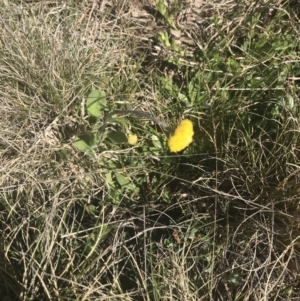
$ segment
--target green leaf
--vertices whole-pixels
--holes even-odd
[[[95,141],[95,136],[92,134],[88,134],[90,135],[81,135],[75,138],[75,139],[73,142],[73,146],[74,146],[80,151],[85,151],[89,150],[93,145],[94,147]]]
[[[118,131],[111,131],[107,133],[107,137],[113,142],[117,144],[127,143],[127,137],[124,132]]]
[[[113,185],[112,174],[113,173],[109,172],[105,174],[105,178],[108,185]]]
[[[173,90],[173,82],[171,77],[165,77],[167,78],[162,78],[162,82],[164,83],[164,87],[167,91],[172,92]]]
[[[117,122],[118,124],[125,125],[130,124],[130,121],[129,120],[125,118],[115,117],[114,116],[110,119],[112,119],[112,122]]]
[[[293,113],[294,109],[294,105],[295,103],[293,97],[291,95],[287,95],[287,105],[288,109],[292,111]]]
[[[163,17],[166,17],[167,13],[167,11],[166,7],[164,3],[164,0],[156,0],[156,4],[159,12],[160,12]]]
[[[186,95],[182,94],[184,93],[179,92],[178,97],[178,101],[179,101],[183,102],[188,103],[188,97],[187,99]]]
[[[84,207],[87,212],[92,214],[95,213],[96,207],[94,205],[90,204],[86,204],[85,206],[84,204]]]
[[[192,104],[201,104],[207,99],[206,94],[202,94],[203,92],[202,93],[204,86],[203,80],[200,74],[196,74],[194,78],[192,79],[188,85],[188,95],[190,100]]]
[[[107,103],[106,100],[105,92],[104,92],[100,90],[96,90],[92,92],[91,92],[88,97],[86,103],[87,111],[90,116],[97,117],[101,116],[101,113],[106,106]]]
[[[86,142],[78,137],[77,136],[74,142],[73,141],[73,146],[74,146],[80,151],[87,151],[90,147]]]
[[[86,151],[91,147],[85,143],[86,142],[80,139],[76,140],[73,143],[74,146],[80,151]]]
[[[117,163],[111,160],[110,159],[107,163],[108,167],[112,169],[114,169],[118,168],[118,167]]]
[[[163,43],[165,47],[170,48],[171,48],[171,44],[169,40],[168,33],[166,32],[159,32],[159,40]]]
[[[156,149],[162,149],[162,145],[159,139],[156,135],[152,135],[151,137],[153,144],[154,145]]]
[[[117,181],[120,185],[121,186],[125,186],[129,184],[130,182],[130,180],[123,175],[118,173],[115,173],[115,176]]]

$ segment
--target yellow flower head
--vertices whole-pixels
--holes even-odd
[[[129,134],[127,138],[128,138],[128,144],[133,145],[135,145],[136,144],[138,139],[137,136],[138,135],[133,134]]]
[[[193,140],[194,131],[193,130],[193,125],[191,121],[187,119],[185,119],[178,125],[173,136],[170,137],[168,141],[168,145],[171,152],[179,152],[188,147]]]

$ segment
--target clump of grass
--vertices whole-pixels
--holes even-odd
[[[0,214],[1,226],[0,255],[1,295],[12,300],[92,299],[135,300],[291,300],[297,296],[299,247],[298,207],[299,143],[298,43],[297,14],[292,2],[278,3],[228,4],[223,7],[204,5],[199,13],[204,20],[193,27],[175,24],[180,19],[179,10],[189,8],[173,3],[169,8],[158,1],[160,15],[154,15],[165,27],[163,33],[150,30],[160,45],[141,52],[145,40],[131,35],[141,30],[129,14],[123,13],[131,6],[123,5],[101,6],[101,17],[94,6],[90,7],[70,1],[64,5],[47,2],[42,5],[24,3],[20,14],[20,5],[6,4],[1,8],[0,82],[1,116],[0,124],[1,174]],[[193,123],[193,142],[181,154],[168,152],[166,135],[148,120],[130,118],[113,120],[107,124],[109,130],[116,131],[125,126],[139,137],[137,143],[115,145],[106,140],[91,153],[81,153],[71,146],[75,136],[82,132],[91,131],[91,123],[85,113],[85,99],[93,90],[104,90],[110,110],[138,110],[157,116],[169,125],[178,125],[178,120],[187,119]],[[187,46],[177,41],[178,33],[187,35],[194,43]],[[162,54],[154,57],[148,53],[159,46]],[[96,125],[105,124],[105,117],[99,116]],[[145,62],[152,64],[143,70]]]

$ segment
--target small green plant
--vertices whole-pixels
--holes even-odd
[[[98,131],[96,120],[103,114],[103,112],[107,105],[105,92],[100,90],[96,90],[91,92],[88,96],[86,103],[86,110],[88,114],[91,127],[91,133],[87,134],[78,135],[74,140],[73,145],[80,151],[87,151],[92,148],[96,146],[100,142],[98,138],[99,138],[97,133]]]
[[[156,0],[156,2],[157,8],[160,13],[165,19],[172,28],[176,30],[176,27],[174,19],[170,13],[169,15],[169,13],[166,6],[164,2],[164,0]]]
[[[105,131],[106,126],[108,121],[115,115],[119,113],[125,113],[128,111],[120,111],[116,110],[109,114],[104,120],[102,125],[100,125],[101,120],[103,120],[102,116],[107,108],[107,104],[105,92],[99,90],[95,90],[90,93],[87,98],[86,105],[86,109],[88,116],[88,120],[90,127],[90,133],[81,134],[76,137],[73,144],[79,151],[88,151],[99,146],[102,141],[107,137],[113,144],[120,144],[129,142],[129,145],[132,141],[127,140],[132,136],[127,136],[124,131]],[[118,119],[117,118],[117,122],[125,124],[124,120]]]
[[[169,27],[169,29],[167,25],[167,29],[158,33],[158,38],[161,43],[165,49],[164,56],[163,60],[167,61],[167,62],[179,67],[186,65],[186,61],[190,61],[193,56],[190,52],[188,47],[182,45],[181,41],[179,41],[180,37],[185,35],[184,32],[181,32],[181,28],[176,26],[174,16],[178,15],[184,6],[180,1],[175,1],[171,6],[173,7],[166,7],[164,0],[156,0],[157,9],[165,20]]]
[[[180,60],[181,57],[184,56],[185,52],[178,44],[174,39],[170,39],[169,34],[165,31],[161,31],[163,32],[159,32],[158,38],[163,45],[170,53],[167,58],[166,61],[173,64],[178,67],[182,66],[182,64]]]
[[[176,42],[175,40],[170,40],[168,33],[165,31],[161,31],[163,32],[159,32],[159,39],[163,44],[164,46],[170,50],[171,50],[181,55],[184,55],[184,50],[182,50]]]
[[[86,103],[87,113],[88,111],[89,116],[95,117],[97,118],[101,116],[103,110],[105,109],[106,105],[107,105],[105,92],[104,92],[100,90],[96,90],[92,92],[91,92],[88,97]]]
[[[97,90],[90,93],[86,102],[86,108],[90,118],[89,120],[91,128],[91,132],[86,134],[78,135],[72,144],[80,151],[88,151],[100,145],[101,142],[107,137],[112,143],[117,144],[127,143],[134,146],[137,142],[137,136],[133,134],[127,129],[125,132],[120,130],[118,131],[106,131],[106,125],[113,116],[118,114],[135,115],[148,118],[157,124],[168,133],[172,134],[173,131],[171,127],[155,117],[143,111],[131,110],[115,110],[108,114],[104,120],[101,126],[99,126],[99,121],[96,119],[100,118],[106,108],[107,103],[105,97],[105,92]],[[178,126],[175,131],[175,135],[172,135],[168,141],[168,144],[171,152],[177,152],[182,150],[188,146],[193,140],[193,125],[191,121],[185,120],[188,124],[188,132],[184,127],[181,131],[182,124]],[[152,141],[156,149],[161,149],[162,147],[161,143],[158,144],[159,140],[156,135],[152,135]],[[182,135],[188,137],[186,142],[181,141]],[[123,119],[116,119],[119,123],[126,124]]]

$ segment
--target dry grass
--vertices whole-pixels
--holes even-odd
[[[299,9],[295,1],[255,1],[241,2],[170,1],[166,15],[159,13],[155,3],[143,1],[117,1],[112,5],[107,1],[13,1],[3,1],[0,12],[0,154],[2,163],[0,173],[0,296],[4,300],[169,300],[297,300],[299,292],[299,129]],[[78,152],[72,145],[75,134],[90,130],[85,111],[85,98],[96,88],[106,92],[109,110],[128,108],[146,111],[173,125],[183,118],[191,118],[196,131],[194,145],[179,155],[168,154],[163,133],[146,120],[130,119],[131,129],[139,135],[139,146],[114,145],[105,140],[91,155]],[[120,175],[130,181],[122,187],[118,181]],[[168,33],[169,43],[162,39],[162,32]],[[177,28],[172,28],[172,20],[176,20]],[[113,121],[108,127],[119,128]]]

